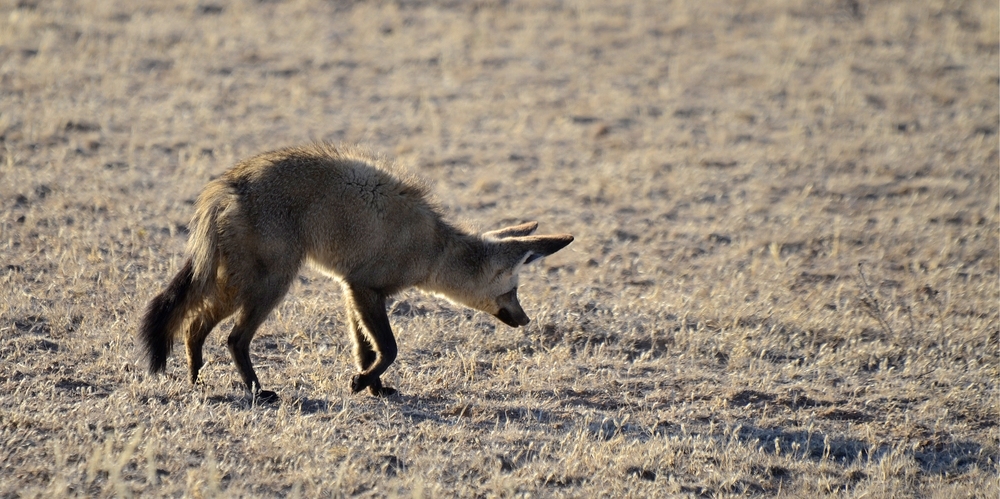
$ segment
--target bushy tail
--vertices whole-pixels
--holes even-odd
[[[191,290],[193,279],[193,261],[189,258],[180,271],[171,281],[166,289],[151,301],[144,316],[140,330],[140,337],[149,361],[149,372],[154,373],[164,372],[173,343],[173,335],[182,325],[187,313],[191,299]]]
[[[143,319],[140,335],[149,363],[149,372],[154,373],[163,372],[173,345],[174,334],[182,327],[189,313],[201,306],[206,298],[211,299],[215,292],[218,268],[219,234],[218,219],[220,211],[225,209],[232,200],[233,193],[223,182],[210,182],[198,198],[195,214],[190,225],[191,231],[189,239],[188,250],[191,256],[165,290],[151,301]]]
[[[233,200],[233,194],[230,188],[223,182],[216,180],[208,184],[197,199],[195,214],[189,226],[191,231],[188,243],[188,251],[191,255],[193,260],[193,280],[198,286],[200,292],[207,292],[214,287],[218,265],[219,239],[219,214],[228,207]]]

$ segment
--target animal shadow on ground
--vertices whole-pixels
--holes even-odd
[[[223,395],[211,395],[206,398],[208,403],[220,405],[228,405],[241,408],[248,409],[255,405],[259,407],[266,407],[277,408],[283,406],[287,406],[297,410],[303,414],[313,414],[330,411],[332,407],[331,403],[325,399],[314,399],[306,397],[299,398],[283,397],[279,396],[279,400],[271,402],[254,399],[247,394],[225,394]]]
[[[323,399],[313,399],[306,397],[289,401],[287,402],[298,408],[302,414],[314,414],[322,412],[328,412],[331,407],[330,401]]]

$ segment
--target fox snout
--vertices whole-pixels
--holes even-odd
[[[522,309],[517,298],[517,289],[515,288],[509,292],[504,294],[497,298],[497,304],[500,310],[494,316],[506,324],[511,327],[518,327],[527,325],[531,320]]]

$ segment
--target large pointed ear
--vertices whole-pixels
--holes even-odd
[[[566,234],[550,235],[541,236],[519,237],[511,241],[512,245],[511,250],[515,255],[519,263],[523,257],[523,264],[528,264],[538,259],[552,254],[570,244],[574,239],[572,235]]]
[[[503,239],[513,237],[520,237],[527,236],[534,232],[537,228],[539,224],[535,221],[534,221],[521,224],[483,233],[482,236],[486,238],[499,239]]]

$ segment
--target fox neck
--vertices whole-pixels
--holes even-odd
[[[453,301],[462,303],[468,300],[464,299],[479,285],[487,263],[487,254],[485,245],[479,237],[469,234],[453,233],[445,238],[445,244],[432,268],[428,278],[422,283],[417,286],[426,291],[441,295]]]

